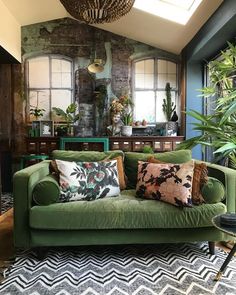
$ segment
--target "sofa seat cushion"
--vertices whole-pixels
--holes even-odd
[[[36,229],[59,230],[68,230],[107,229],[122,229],[165,228],[195,228],[212,226],[211,220],[213,216],[227,212],[224,203],[208,204],[181,209],[170,204],[153,200],[148,200],[140,199],[135,197],[135,190],[125,190],[117,198],[109,198],[99,199],[92,202],[83,201],[64,203],[56,203],[46,206],[35,206],[30,209],[30,227]]]

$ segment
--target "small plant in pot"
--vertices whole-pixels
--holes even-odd
[[[80,119],[80,115],[78,112],[76,115],[77,108],[77,104],[75,103],[71,103],[66,109],[66,111],[62,110],[61,108],[53,107],[52,109],[56,116],[60,117],[65,124],[65,126],[59,126],[57,129],[58,133],[63,133],[64,135],[68,135],[68,134],[72,135],[72,130],[74,126],[74,123],[78,121]]]
[[[124,136],[131,136],[132,134],[132,129],[133,117],[132,112],[123,112],[121,119],[124,125],[121,128],[121,134]]]
[[[177,133],[178,126],[177,120],[171,118],[176,117],[178,118],[176,112],[176,106],[173,101],[172,103],[171,94],[171,89],[172,89],[169,82],[167,82],[166,85],[165,90],[166,94],[166,98],[163,99],[163,101],[162,108],[167,120],[166,129],[167,136],[169,131],[169,130]]]
[[[31,106],[30,111],[30,115],[34,116],[35,120],[38,121],[40,117],[41,117],[45,114],[44,113],[46,110],[42,108],[43,109],[38,108],[37,106],[35,107],[36,106]]]

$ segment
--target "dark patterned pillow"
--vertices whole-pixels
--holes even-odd
[[[192,187],[192,183],[194,167],[194,161],[192,160],[188,162],[181,164],[173,164],[165,163],[161,164],[142,162],[138,162],[138,177],[136,189],[136,195],[143,198],[154,199],[162,201],[181,207],[191,207],[192,205],[191,195]]]
[[[205,183],[206,184],[208,180],[208,172],[206,163],[198,163],[194,162],[194,171],[192,185],[192,203],[195,205],[199,205],[205,203],[205,201],[202,195],[201,190],[201,189]],[[147,159],[148,162],[162,164],[166,162],[164,162],[154,158],[154,156],[152,156]]]
[[[83,200],[88,200],[88,201],[106,197],[110,197],[119,195],[120,191],[118,176],[117,164],[117,160],[112,160],[108,162],[72,162],[59,160],[55,160],[58,168],[60,172],[60,187],[61,193],[59,201],[62,202],[74,201]]]

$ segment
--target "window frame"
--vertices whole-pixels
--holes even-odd
[[[49,91],[49,109],[50,115],[49,120],[52,120],[52,98],[51,91],[54,90],[67,90],[71,91],[71,99],[70,103],[73,103],[75,100],[74,95],[75,91],[74,84],[75,80],[74,67],[74,63],[73,59],[67,56],[62,55],[58,54],[38,54],[40,55],[36,55],[28,57],[25,61],[25,78],[26,84],[25,82],[26,103],[26,108],[27,112],[26,121],[29,123],[31,123],[29,112],[30,110],[30,91],[34,91],[41,90]],[[38,88],[30,88],[29,85],[29,61],[38,58],[42,58],[44,57],[48,57],[49,61],[49,88],[42,87]],[[71,63],[71,88],[65,87],[57,88],[59,87],[52,87],[52,59],[56,59],[63,60],[67,61]]]
[[[177,109],[180,109],[180,105],[177,105],[177,103],[179,100],[179,95],[180,77],[179,72],[180,74],[179,66],[179,62],[176,60],[170,58],[154,56],[145,56],[147,57],[138,58],[132,61],[132,70],[131,74],[132,80],[132,96],[134,105],[133,110],[134,118],[136,121],[136,114],[135,105],[136,101],[135,100],[135,92],[138,91],[154,91],[155,99],[154,105],[155,111],[155,121],[153,122],[149,122],[149,125],[154,125],[160,122],[156,120],[157,98],[157,92],[160,91],[165,91],[165,88],[158,88],[158,81],[157,83],[158,77],[158,60],[163,60],[169,62],[175,63],[176,65],[176,88],[172,89],[172,91],[174,91],[176,95],[175,101],[176,105]],[[135,88],[135,65],[136,63],[141,61],[150,60],[150,59],[154,60],[154,87],[152,88]]]

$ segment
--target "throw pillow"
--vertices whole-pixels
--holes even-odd
[[[108,162],[71,162],[59,160],[56,160],[57,166],[60,172],[60,187],[61,191],[60,200],[62,202],[82,200],[88,200],[88,201],[106,197],[110,197],[119,195],[120,191],[119,185],[117,165],[117,161],[113,160]]]
[[[139,161],[147,162],[147,160],[152,154],[141,153],[135,152],[125,152],[125,157],[124,161],[125,173],[127,175],[128,179],[128,189],[135,189],[137,181],[138,160]],[[191,160],[192,158],[191,151],[189,150],[176,150],[178,151],[173,151],[160,153],[156,153],[155,152],[154,157],[166,163],[181,164]]]
[[[34,201],[37,205],[49,205],[58,201],[60,194],[60,188],[58,184],[57,179],[52,175],[48,175],[39,181],[35,186],[33,190],[32,197]]]
[[[112,156],[114,155],[111,155],[109,156],[103,160],[99,161],[100,162],[107,162],[112,160],[116,160],[117,162],[118,175],[119,179],[120,189],[122,190],[126,189],[126,176],[124,172],[123,156],[118,156],[114,158]],[[57,166],[56,160],[51,160],[49,167],[49,170],[58,180],[59,183],[60,172]]]
[[[208,178],[207,173],[208,175],[207,165],[204,163],[194,163],[194,171],[192,185],[192,203],[196,205],[202,204],[206,202],[205,201],[202,195],[201,190],[202,186],[207,182]],[[153,156],[149,158],[148,157],[148,162],[153,163],[157,163],[161,164],[166,162],[164,162],[157,159],[156,160]]]
[[[203,186],[201,190],[203,196],[206,203],[211,204],[217,203],[223,201],[225,198],[225,187],[222,182],[217,179],[213,177],[209,177],[208,181]]]
[[[137,196],[143,198],[154,199],[166,202],[172,204],[176,206],[185,207],[191,207],[192,203],[191,198],[192,182],[194,166],[194,161],[192,160],[188,162],[183,164],[170,164],[166,163],[160,164],[144,162],[139,161],[138,166],[138,177],[136,191]]]
[[[126,189],[126,176],[124,172],[123,156],[119,156],[115,158],[112,158],[112,160],[116,160],[117,161],[117,165],[119,181],[120,189],[122,190]],[[104,162],[110,161],[110,157],[107,158],[101,161],[101,162],[105,161]]]
[[[59,178],[60,172],[57,166],[57,164],[55,160],[51,160],[49,164],[49,172],[57,178],[57,179],[59,183]]]
[[[201,189],[203,185],[207,182],[208,178],[208,174],[207,165],[204,163],[195,163],[194,166],[194,172],[192,190],[192,200],[193,204],[198,205],[205,203],[204,197],[202,196]]]

